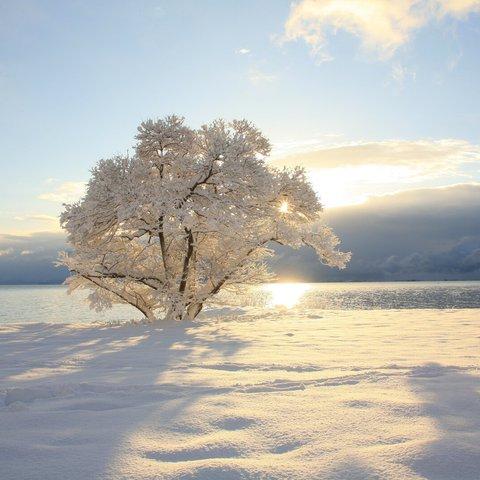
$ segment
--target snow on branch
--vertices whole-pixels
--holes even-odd
[[[114,303],[127,303],[138,309],[150,320],[163,316],[177,319],[194,318],[206,303],[222,289],[232,285],[259,283],[271,278],[263,260],[272,253],[268,245],[275,242],[297,248],[305,245],[313,248],[322,263],[343,269],[351,254],[337,251],[339,240],[330,229],[321,222],[322,207],[302,168],[277,170],[268,166],[264,160],[270,151],[269,141],[252,124],[244,120],[229,122],[218,120],[194,130],[186,126],[183,117],[169,116],[160,120],[149,120],[139,125],[134,156],[119,156],[99,161],[92,173],[85,196],[77,203],[66,206],[60,220],[73,250],[73,254],[62,253],[58,262],[71,270],[70,289],[85,288],[92,290],[90,301],[94,308],[107,308]]]

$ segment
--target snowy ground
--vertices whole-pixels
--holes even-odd
[[[400,311],[346,311],[256,314],[203,318],[198,323],[112,327],[34,324],[0,327],[0,479],[206,479],[408,479],[480,479],[480,374],[479,369],[480,310],[404,310]]]

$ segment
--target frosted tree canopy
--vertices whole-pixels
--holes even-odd
[[[77,203],[66,205],[61,217],[62,227],[66,230],[73,253],[62,253],[58,262],[68,267],[72,275],[68,280],[70,291],[80,288],[92,290],[89,300],[94,308],[101,309],[116,303],[126,303],[138,308],[150,321],[160,317],[172,319],[194,318],[221,289],[263,282],[272,278],[264,262],[273,251],[269,248],[274,242],[296,248],[307,246],[313,248],[322,263],[343,269],[351,254],[337,251],[339,240],[321,220],[322,206],[302,168],[280,170],[269,166],[265,160],[270,151],[270,144],[258,129],[246,120],[229,122],[217,120],[196,130],[189,128],[181,117],[169,116],[160,120],[148,120],[139,125],[134,155],[100,160],[94,168],[84,197]]]

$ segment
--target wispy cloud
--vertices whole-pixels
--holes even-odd
[[[44,181],[45,184],[53,184],[59,181],[59,179],[54,177],[48,177],[50,178],[46,178]]]
[[[275,142],[272,146],[272,159],[277,159],[304,152],[314,151],[315,150],[324,148],[327,146],[331,146],[333,142],[338,141],[343,137],[342,133],[330,132],[332,133],[317,133],[314,138],[299,140],[292,140],[279,142]]]
[[[46,222],[54,222],[58,223],[59,220],[58,217],[42,214],[28,214],[30,215],[15,216],[14,219],[18,221],[22,221],[31,220]]]
[[[44,200],[60,203],[69,203],[74,202],[78,200],[82,197],[85,192],[85,182],[78,182],[68,181],[60,184],[55,187],[52,191],[40,194],[38,197],[39,199]]]
[[[460,19],[472,12],[480,11],[480,0],[353,0],[302,0],[293,5],[285,25],[285,41],[303,39],[309,46],[319,61],[326,61],[332,58],[327,48],[328,36],[340,30],[345,31],[359,38],[364,49],[373,52],[381,59],[389,59],[396,50],[410,40],[414,32],[434,20],[440,20],[446,16]]]
[[[416,72],[400,64],[393,64],[391,71],[391,78],[399,87],[403,87],[407,80],[416,81]]]
[[[235,51],[236,54],[241,55],[246,55],[252,52],[251,51],[251,50],[247,48],[240,48]]]
[[[264,71],[256,67],[249,69],[247,77],[250,83],[257,86],[274,82],[277,78],[276,75],[271,74]]]

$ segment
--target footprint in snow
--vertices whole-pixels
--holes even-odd
[[[290,442],[277,445],[271,449],[271,452],[275,454],[284,454],[298,449],[302,447],[304,444],[303,442],[297,442],[293,441],[295,442]]]
[[[179,462],[194,461],[212,459],[233,458],[241,456],[241,452],[233,446],[227,446],[218,445],[211,446],[207,445],[203,445],[198,447],[187,448],[182,450],[160,451],[154,451],[146,452],[145,456],[150,459],[163,462]]]
[[[218,420],[213,423],[216,427],[226,430],[233,431],[242,429],[246,428],[255,423],[253,419],[242,417],[229,417],[223,418]]]

